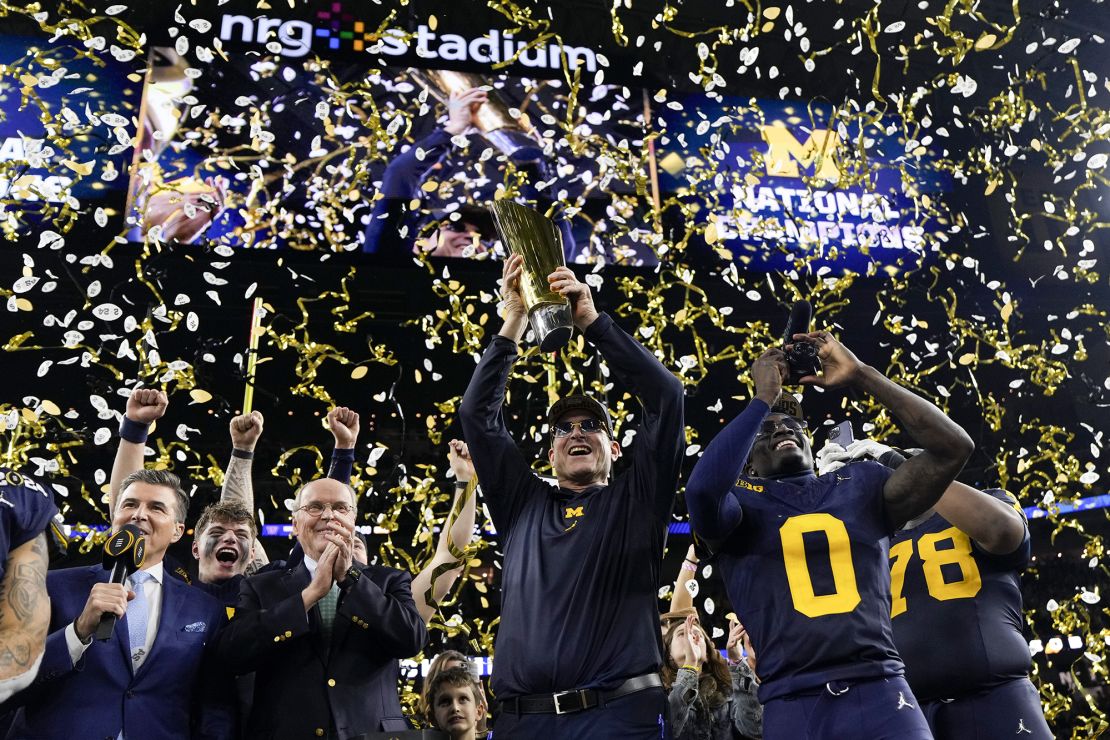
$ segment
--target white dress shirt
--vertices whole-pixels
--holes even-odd
[[[158,630],[162,605],[164,567],[161,561],[143,570],[151,576],[143,586],[148,606],[148,615],[146,637],[143,645],[132,645],[133,669],[137,671],[149,655]],[[88,643],[84,643],[77,637],[74,622],[65,628],[66,642],[72,662],[76,665],[92,641],[91,637]],[[130,588],[130,578],[125,584]]]

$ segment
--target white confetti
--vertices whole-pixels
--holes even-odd
[[[112,321],[120,318],[123,314],[122,309],[117,305],[110,303],[105,303],[99,305],[92,310],[92,313],[95,317],[105,321]]]

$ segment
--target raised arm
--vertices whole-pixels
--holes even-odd
[[[957,481],[950,484],[935,507],[938,513],[967,535],[986,552],[995,555],[1009,555],[1019,549],[1028,537],[1028,527],[1022,513],[1014,505],[1010,505],[989,493],[975,489]],[[1009,496],[1003,492],[998,491],[1001,496]]]
[[[459,420],[476,473],[482,482],[485,499],[498,532],[507,531],[523,502],[524,489],[535,477],[505,425],[502,411],[509,374],[518,356],[517,345],[527,326],[527,318],[519,288],[522,261],[518,255],[512,255],[503,266],[502,293],[504,322],[500,333],[492,339],[476,369],[459,406]]]
[[[749,737],[763,737],[762,727],[763,709],[757,697],[758,680],[755,676],[753,667],[755,660],[749,637],[740,622],[730,619],[730,628],[727,643],[727,653],[730,675],[733,685],[729,715],[734,728],[742,735]],[[747,659],[742,653],[741,648],[745,649],[748,654]]]
[[[327,414],[327,425],[333,436],[334,444],[332,456],[327,477],[349,484],[353,469],[355,450],[360,429],[360,418],[358,413],[346,407],[335,407]]]
[[[236,416],[229,422],[229,429],[233,450],[225,472],[220,501],[239,503],[249,510],[254,512],[254,500],[252,474],[254,451],[263,429],[264,419],[260,411],[255,410],[249,414]]]
[[[641,482],[640,488],[654,495],[655,515],[666,520],[674,506],[679,468],[685,446],[682,383],[658,359],[631,336],[617,326],[607,314],[599,314],[595,307],[590,287],[577,279],[572,271],[564,266],[556,269],[548,278],[551,288],[571,300],[574,324],[597,349],[618,379],[634,393],[644,408],[635,444],[632,470]]]
[[[678,611],[694,606],[692,593],[686,585],[696,578],[698,559],[692,543],[689,547],[674,584],[671,605],[671,611]]]
[[[1028,528],[1024,515],[1011,495],[1003,491],[984,492],[954,480],[947,488],[935,507],[935,511],[966,534],[984,551],[993,555],[1011,555],[1027,540]],[[831,472],[847,462],[865,457],[876,460],[896,470],[909,459],[899,451],[872,440],[855,440],[846,449],[835,445],[826,445],[825,463],[821,472]]]
[[[402,254],[410,253],[416,237],[419,204],[413,209],[412,201],[421,198],[420,184],[450,150],[452,137],[465,132],[472,122],[473,111],[488,99],[484,91],[475,89],[453,96],[448,105],[448,123],[442,128],[437,129],[391,161],[384,173],[379,197],[375,202],[366,230],[363,247],[363,252]]]
[[[934,506],[962,468],[974,449],[974,444],[965,431],[952,421],[934,404],[891,381],[876,369],[864,364],[842,344],[824,331],[793,335],[795,341],[803,341],[816,345],[822,365],[822,375],[802,377],[801,383],[829,387],[847,385],[871,395],[897,417],[904,431],[924,451],[902,465],[886,482],[883,493],[887,523],[892,531]]]
[[[163,416],[168,407],[168,398],[165,393],[156,389],[140,388],[132,391],[126,403],[125,414],[120,427],[120,441],[114,461],[109,483],[109,520],[114,511],[119,497],[121,485],[128,475],[143,468],[144,462],[145,445],[150,425]]]
[[[50,620],[50,603],[46,586],[46,574],[48,566],[48,554],[45,534],[41,534],[16,548],[9,554],[3,581],[0,585],[0,703],[32,683],[42,658]]]
[[[448,594],[462,572],[464,563],[461,553],[470,542],[475,525],[477,492],[472,484],[476,482],[474,469],[466,444],[458,440],[450,440],[448,456],[450,466],[455,475],[455,492],[449,515],[441,530],[433,557],[412,580],[412,594],[418,610],[426,625],[430,622],[436,611],[441,600]]]
[[[707,447],[691,473],[686,489],[685,497],[692,527],[697,535],[711,545],[718,545],[740,523],[742,512],[738,501],[730,493],[743,470],[760,426],[781,394],[782,384],[788,372],[785,356],[779,348],[769,348],[752,365],[751,374],[756,390],[755,396],[745,409],[722,430]]]

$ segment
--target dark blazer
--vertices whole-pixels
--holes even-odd
[[[341,595],[329,645],[324,644],[320,633],[318,605],[306,614],[300,593],[312,580],[303,561],[285,570],[263,573],[244,579],[234,616],[215,644],[218,660],[236,674],[256,672],[254,701],[245,736],[254,739],[305,738],[331,734],[345,739],[380,730],[406,730],[397,691],[398,661],[421,651],[427,632],[411,595],[411,577],[407,572],[380,566],[360,566],[363,575]]]
[[[18,708],[8,738],[101,738],[116,740],[121,730],[127,740],[209,738],[224,740],[235,737],[234,688],[227,673],[216,670],[205,644],[227,623],[225,608],[210,596],[165,573],[162,580],[162,603],[158,630],[150,653],[136,673],[132,669],[126,619],[118,620],[113,636],[105,642],[93,641],[76,665],[72,665],[63,630],[82,612],[93,584],[108,582],[108,571],[98,565],[47,572],[47,586],[51,602],[51,620],[41,668],[33,686],[11,698],[2,709]]]

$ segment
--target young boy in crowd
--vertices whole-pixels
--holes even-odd
[[[478,727],[487,710],[487,704],[481,684],[473,676],[466,666],[446,669],[432,679],[427,691],[428,703],[428,720],[436,728],[447,733],[452,740],[476,740],[480,737],[484,738],[485,734],[478,735]]]

